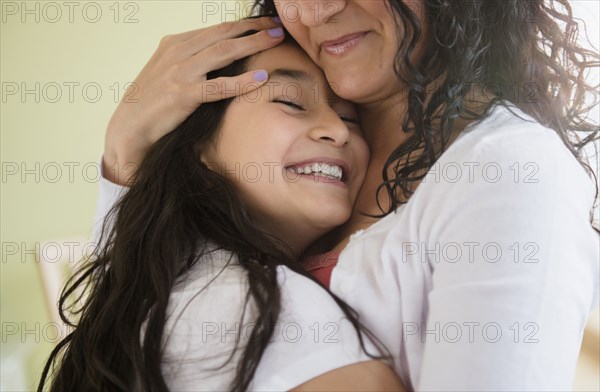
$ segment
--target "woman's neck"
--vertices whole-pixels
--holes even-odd
[[[387,98],[359,106],[359,114],[361,121],[361,127],[365,138],[370,146],[371,154],[371,166],[375,163],[385,162],[393,150],[405,140],[409,135],[401,131],[401,125],[404,120],[407,107],[407,103],[405,95],[402,91],[397,93]],[[383,169],[383,165],[379,168]]]
[[[324,251],[335,249],[341,251],[346,245],[351,234],[359,230],[364,230],[380,219],[367,216],[370,215],[380,215],[390,209],[390,200],[385,189],[378,190],[383,181],[382,174],[386,165],[387,160],[392,152],[408,138],[411,134],[403,132],[402,127],[407,110],[406,91],[400,91],[394,95],[378,101],[367,104],[362,104],[359,109],[362,131],[371,149],[371,157],[365,180],[361,188],[350,219],[343,225],[333,231],[317,242],[315,246]],[[474,98],[472,102],[464,102],[471,111],[481,112],[486,100],[482,98],[481,92],[475,91],[470,94]],[[470,122],[458,118],[455,122],[448,142],[449,146]],[[392,167],[388,167],[388,178],[394,178],[394,173]],[[414,182],[412,189],[414,191],[419,184]],[[395,197],[401,198],[402,194]]]

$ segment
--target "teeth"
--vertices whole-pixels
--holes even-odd
[[[336,165],[332,165],[324,163],[313,163],[312,165],[298,166],[291,168],[298,174],[312,174],[316,176],[333,178],[334,179],[340,181],[343,175],[343,171],[341,167]]]

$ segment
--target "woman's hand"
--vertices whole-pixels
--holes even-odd
[[[106,133],[103,166],[104,177],[117,184],[126,185],[140,163],[149,147],[163,136],[177,127],[201,104],[228,98],[239,95],[241,91],[248,92],[260,87],[268,78],[265,71],[250,71],[241,75],[207,80],[207,74],[240,59],[275,46],[283,40],[283,32],[279,24],[270,17],[220,23],[215,26],[164,37],[153,55],[127,91],[110,120]],[[259,30],[257,34],[235,39],[248,30]]]

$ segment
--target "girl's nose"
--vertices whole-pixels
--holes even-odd
[[[316,141],[323,141],[331,144],[337,147],[341,147],[348,143],[350,138],[350,132],[346,124],[333,109],[329,108],[323,113],[315,123],[318,124],[311,128],[309,134],[310,138]]]

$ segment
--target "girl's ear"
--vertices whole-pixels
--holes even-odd
[[[195,154],[202,163],[208,166],[208,163],[210,163],[212,158],[214,158],[215,154],[215,147],[214,143],[209,142],[205,140],[201,141],[197,141],[194,146],[194,150]]]
[[[206,155],[206,151],[204,150],[202,150],[199,157],[200,161],[204,164],[208,166],[207,163]]]
[[[200,161],[205,165],[210,168],[210,164],[211,160],[210,161],[208,150],[207,152],[204,148],[200,154]]]
[[[216,148],[212,143],[208,143],[200,149],[199,158],[201,162],[211,170],[214,171],[219,172],[220,165],[219,165],[216,153]]]

